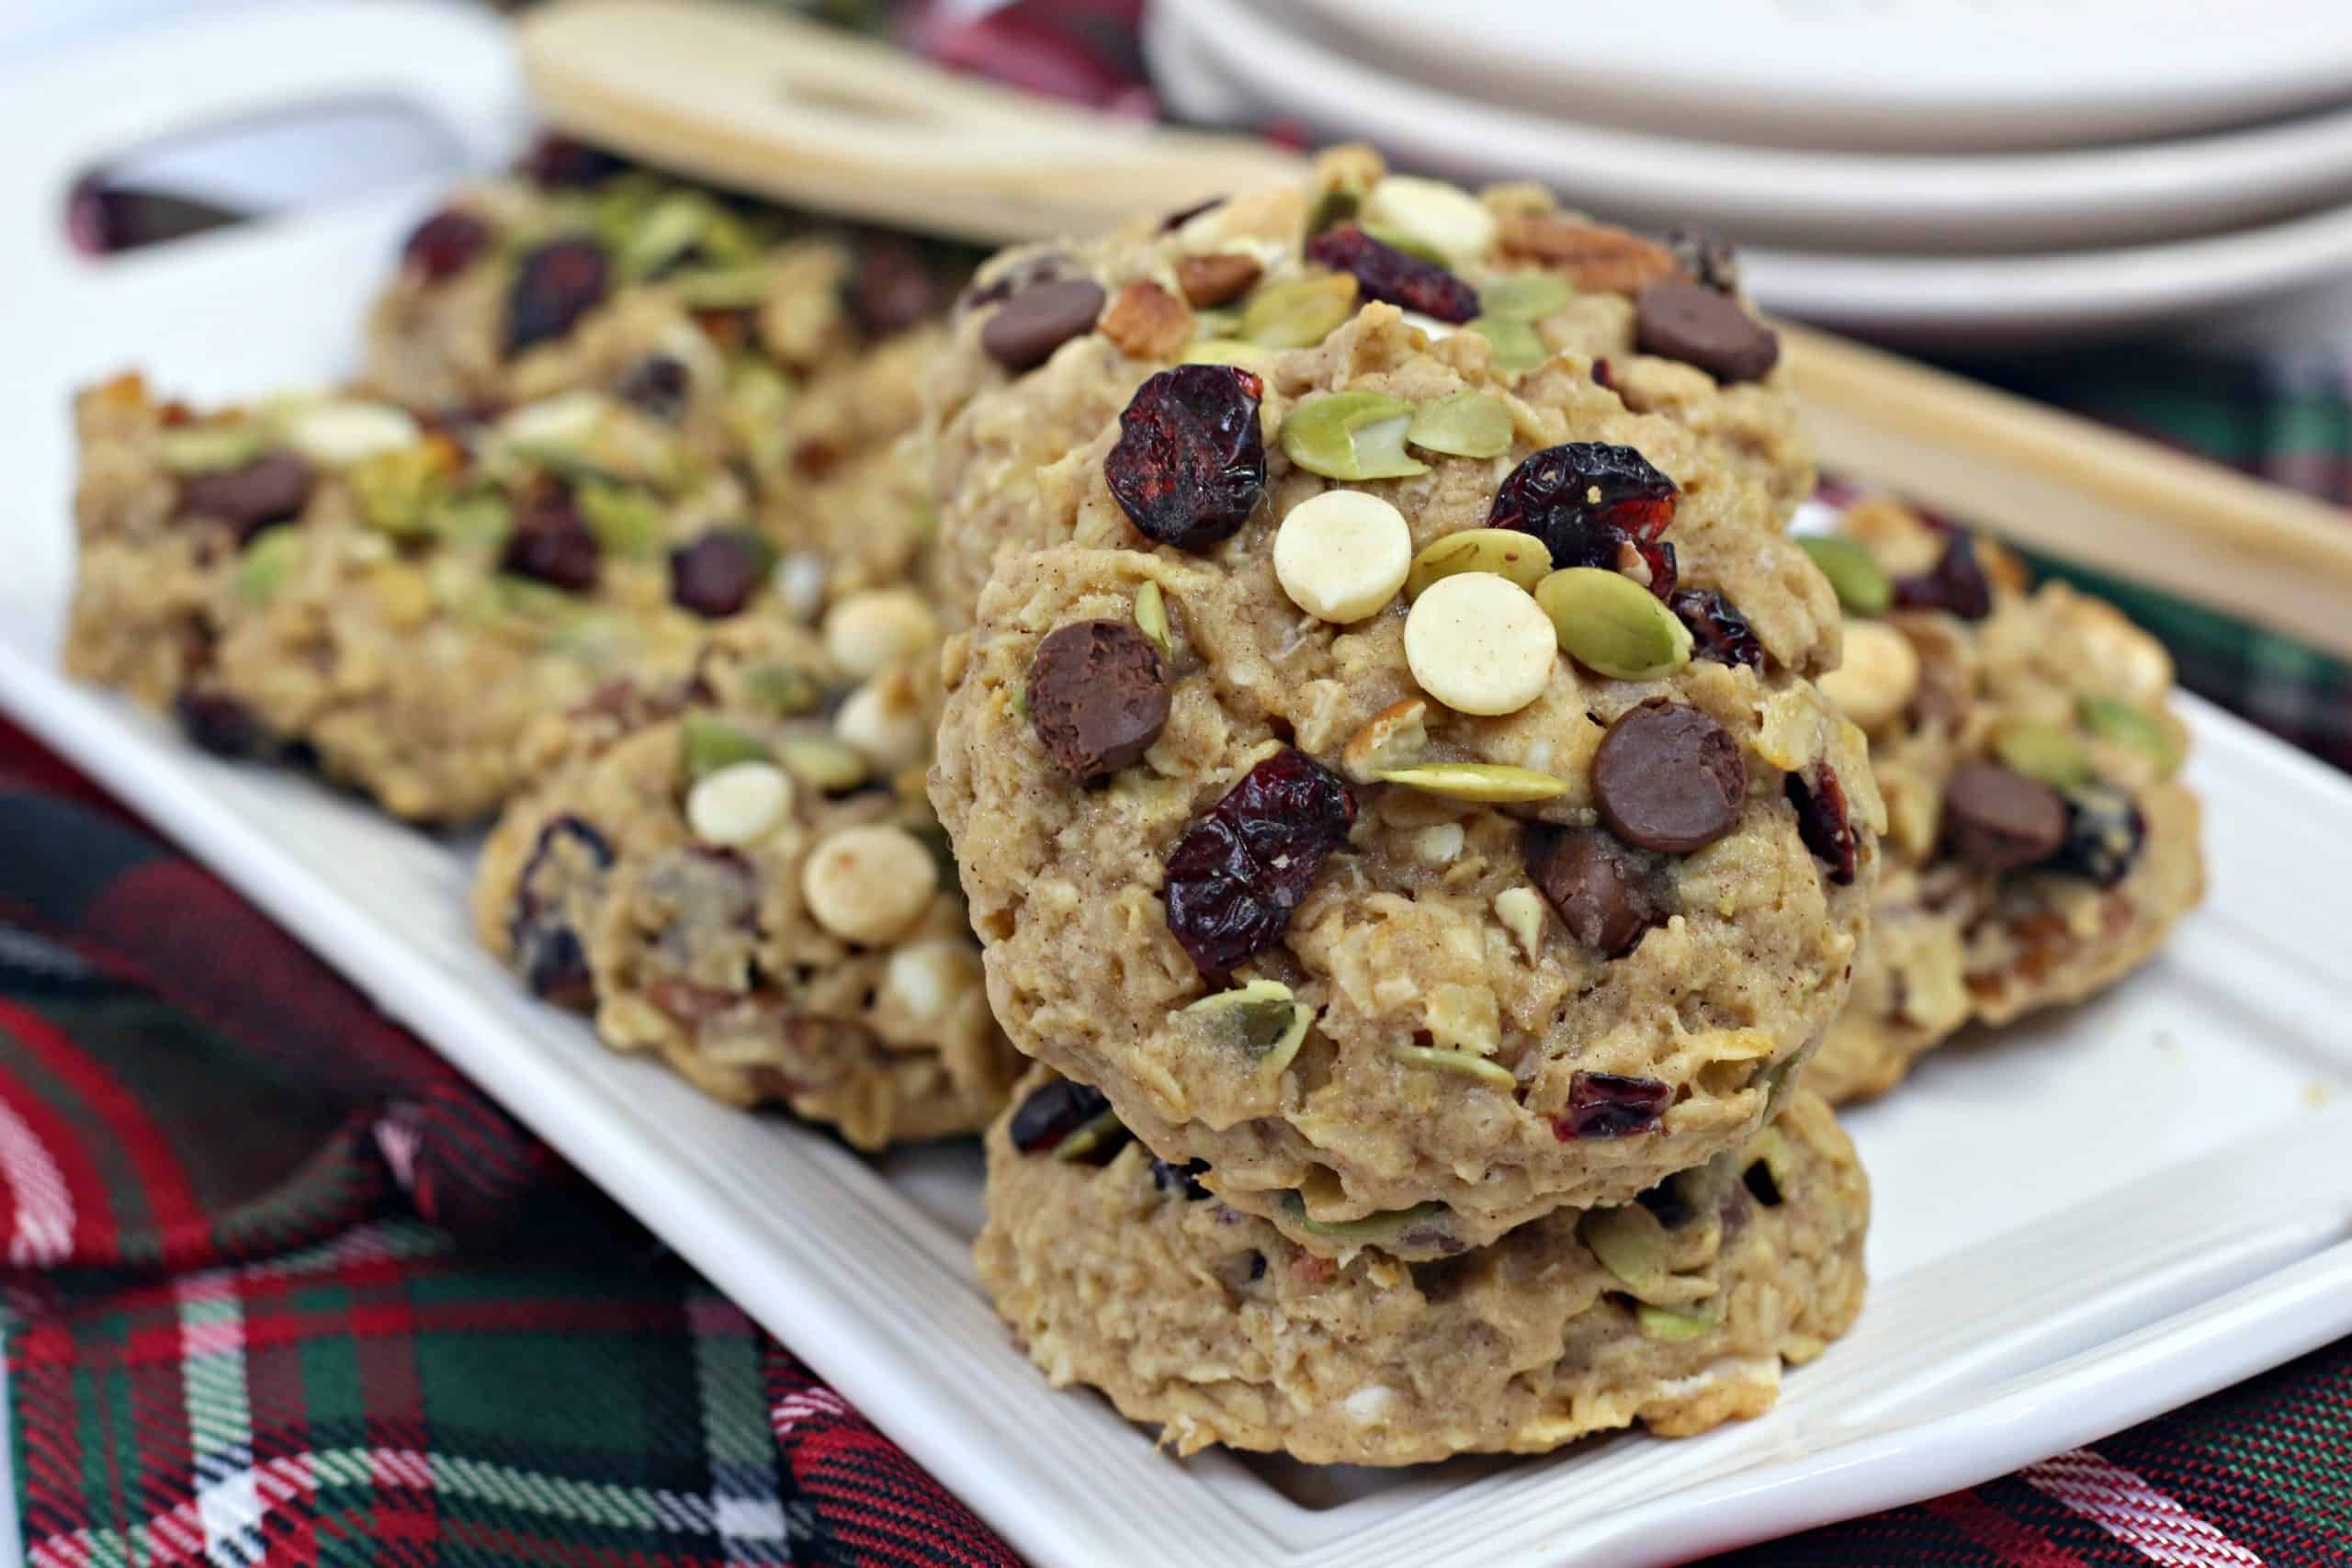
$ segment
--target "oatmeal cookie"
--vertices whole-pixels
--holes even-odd
[[[2094,994],[2143,962],[2203,891],[2197,800],[2175,777],[2188,743],[2186,727],[2166,706],[2174,674],[2165,649],[2110,606],[2056,581],[2030,588],[2021,565],[1996,545],[1928,522],[1883,499],[1850,508],[1838,536],[1816,544],[1848,599],[1847,663],[1821,684],[1871,736],[1873,770],[1888,810],[1887,863],[1849,1002],[1804,1080],[1835,1101],[1882,1091],[1900,1080],[1915,1059],[1973,1021],[1994,1024]]]
[[[978,959],[943,835],[921,797],[921,766],[931,739],[914,659],[897,659],[849,690],[817,641],[772,621],[729,627],[692,705],[622,686],[531,733],[522,761],[535,784],[508,808],[483,850],[473,901],[480,938],[542,998],[592,1013],[600,1036],[616,1050],[653,1050],[704,1091],[732,1103],[775,1102],[835,1127],[860,1147],[979,1130],[1001,1104],[1017,1063],[989,1012]]]
[[[1679,1174],[1619,1210],[1554,1210],[1487,1247],[1436,1262],[1407,1263],[1371,1250],[1337,1264],[1216,1200],[1193,1169],[1159,1160],[1100,1111],[1101,1098],[1041,1071],[1025,1079],[988,1139],[988,1219],[974,1249],[982,1284],[1033,1359],[1058,1385],[1091,1385],[1182,1454],[1212,1445],[1286,1452],[1310,1463],[1405,1464],[1475,1451],[1535,1452],[1639,1421],[1659,1436],[1687,1436],[1771,1408],[1784,1365],[1809,1361],[1852,1324],[1861,1303],[1869,1191],[1850,1145],[1817,1096],[1800,1090],[1774,1123],[1702,1169]]]
[[[1325,339],[1252,371],[1195,364],[1156,376],[1073,466],[1061,536],[1088,541],[1001,560],[971,634],[953,640],[933,798],[956,842],[999,1017],[1020,1049],[1107,1093],[1128,1126],[1165,1158],[1208,1160],[1218,1194],[1319,1250],[1339,1250],[1329,1226],[1435,1203],[1444,1213],[1415,1227],[1427,1249],[1479,1246],[1552,1207],[1615,1203],[1752,1135],[1781,1085],[1840,1008],[1876,864],[1881,811],[1860,735],[1802,674],[1834,660],[1835,598],[1753,484],[1711,465],[1678,425],[1623,409],[1563,364],[1505,380],[1475,334],[1433,342],[1376,302]],[[1483,423],[1477,457],[1410,434],[1431,407]],[[1645,459],[1649,446],[1676,455],[1678,484]]]
[[[1498,187],[1481,198],[1433,181],[1391,175],[1366,149],[1328,153],[1306,186],[1261,191],[1175,219],[1143,219],[1102,239],[1017,247],[987,263],[957,304],[949,348],[925,386],[934,490],[942,503],[936,587],[944,615],[960,624],[998,556],[1059,541],[1050,527],[1069,516],[1063,491],[1082,483],[1088,459],[1075,451],[1121,411],[1142,380],[1179,361],[1229,361],[1265,373],[1279,355],[1322,343],[1374,300],[1404,308],[1414,330],[1434,339],[1461,332],[1486,345],[1494,374],[1579,384],[1577,416],[1586,426],[1677,427],[1636,442],[1660,468],[1693,487],[1726,474],[1747,481],[1747,503],[1784,524],[1813,486],[1813,459],[1786,392],[1775,336],[1743,306],[1728,250],[1717,243],[1660,244],[1564,211],[1532,187]]]

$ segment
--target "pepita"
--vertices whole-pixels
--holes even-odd
[[[830,737],[805,733],[782,736],[775,746],[776,760],[799,779],[824,794],[840,794],[864,784],[871,772],[868,761],[856,748]]]
[[[1250,295],[1243,309],[1240,336],[1264,348],[1285,349],[1315,346],[1354,313],[1357,288],[1355,277],[1347,274],[1333,274],[1266,286]]]
[[[1159,648],[1164,657],[1172,657],[1172,633],[1163,592],[1158,581],[1147,580],[1138,586],[1135,595],[1133,617],[1137,629]]]
[[[1404,591],[1408,601],[1417,598],[1434,581],[1460,572],[1487,572],[1505,577],[1532,593],[1552,570],[1548,551],[1533,535],[1512,529],[1477,528],[1447,535],[1424,547],[1411,563]]]
[[[1203,998],[1182,1010],[1185,1015],[1201,1020],[1206,1027],[1224,1033],[1232,1044],[1254,1059],[1257,1070],[1270,1078],[1280,1074],[1295,1057],[1315,1016],[1315,1010],[1299,1003],[1289,987],[1279,982],[1262,978],[1250,981],[1238,987]]]
[[[1652,1338],[1668,1342],[1683,1342],[1697,1338],[1715,1328],[1720,1321],[1720,1300],[1700,1312],[1685,1312],[1643,1303],[1636,1306],[1636,1318],[1643,1332]]]
[[[239,468],[262,455],[268,446],[267,433],[252,424],[195,426],[167,431],[159,435],[156,449],[164,467],[182,475]]]
[[[1338,1240],[1373,1243],[1392,1242],[1410,1227],[1437,1219],[1448,1212],[1445,1203],[1431,1200],[1402,1210],[1377,1212],[1351,1221],[1320,1221],[1308,1216],[1303,1200],[1295,1191],[1283,1196],[1283,1206],[1299,1227],[1315,1235]]]
[[[1666,1263],[1667,1245],[1664,1230],[1656,1217],[1637,1203],[1618,1207],[1588,1211],[1578,1227],[1579,1237],[1605,1269],[1636,1296],[1655,1296],[1666,1286],[1669,1272]]]
[[[1516,1088],[1516,1080],[1510,1072],[1498,1064],[1469,1053],[1403,1043],[1392,1043],[1388,1048],[1390,1056],[1408,1066],[1424,1066],[1454,1073],[1498,1089],[1509,1089]]]
[[[1515,373],[1530,370],[1546,362],[1553,354],[1531,321],[1516,317],[1482,315],[1469,321],[1466,328],[1487,339],[1490,345],[1492,364],[1499,370]]]
[[[1380,771],[1374,775],[1381,781],[1450,797],[1487,804],[1527,802],[1556,797],[1568,790],[1566,782],[1550,774],[1510,764],[1474,762],[1433,762],[1414,764]]]
[[[1534,590],[1536,600],[1550,617],[1562,649],[1579,663],[1607,677],[1634,681],[1656,680],[1685,666],[1692,657],[1692,637],[1679,617],[1643,585],[1621,574],[1600,568],[1575,567],[1550,573]]]
[[[1054,1162],[1077,1163],[1087,1159],[1108,1145],[1124,1140],[1128,1133],[1114,1111],[1105,1111],[1072,1130],[1053,1146],[1049,1157]]]
[[[689,783],[696,783],[725,767],[746,761],[773,761],[769,747],[749,733],[707,715],[688,714],[681,723],[681,763]]]
[[[273,598],[300,562],[304,549],[304,537],[299,526],[280,525],[266,529],[245,546],[240,555],[233,578],[237,596],[250,604],[264,604]]]
[[[1832,585],[1843,611],[1852,615],[1873,616],[1883,615],[1892,604],[1892,582],[1867,548],[1854,541],[1836,536],[1806,536],[1798,541]]]
[[[797,717],[815,711],[822,705],[823,692],[818,681],[806,671],[794,666],[770,665],[752,668],[744,676],[749,695],[763,707],[782,717]]]
[[[1427,465],[1407,455],[1403,446],[1415,405],[1403,399],[1371,391],[1341,391],[1307,398],[1292,409],[1283,424],[1278,442],[1284,455],[1295,465],[1326,477],[1352,481],[1414,476],[1428,472]]]
[[[2079,714],[2086,727],[2100,739],[2138,750],[2156,763],[2162,776],[2170,777],[2182,761],[2181,748],[2158,717],[2130,701],[2098,694],[2086,694],[2078,700]]]
[[[1481,315],[1530,321],[1540,321],[1566,307],[1577,292],[1567,279],[1554,272],[1527,271],[1501,275],[1482,285],[1477,294]]]
[[[2071,732],[2052,726],[2015,721],[2003,727],[1995,734],[1993,750],[2001,761],[2011,769],[2062,790],[2072,789],[2091,782],[2097,776],[2086,749]]]
[[[1405,433],[1408,444],[1441,454],[1477,458],[1494,457],[1510,451],[1516,428],[1510,410],[1500,400],[1486,393],[1464,390],[1418,406]]]

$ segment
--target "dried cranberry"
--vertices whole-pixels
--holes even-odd
[[[601,546],[596,536],[584,521],[568,488],[551,483],[537,487],[527,498],[503,549],[502,569],[568,592],[583,592],[594,588],[600,577]]]
[[[1967,620],[1983,620],[1991,614],[1993,591],[1978,558],[1972,537],[1956,530],[1950,534],[1942,555],[1930,571],[1896,580],[1893,586],[1895,603],[1902,607],[1942,610]]]
[[[1621,547],[1631,547],[1650,568],[1652,591],[1663,598],[1672,592],[1676,579],[1674,557],[1659,537],[1672,522],[1679,489],[1633,447],[1592,443],[1571,443],[1537,451],[1521,463],[1503,481],[1490,508],[1488,525],[1528,532],[1544,541],[1555,568],[1583,566],[1619,570]]]
[[[1139,530],[1154,541],[1191,551],[1204,550],[1233,536],[1247,523],[1264,495],[1267,466],[1259,413],[1264,383],[1254,374],[1227,365],[1185,365],[1158,373],[1143,383],[1121,415],[1121,437],[1104,458],[1104,476],[1115,500]]]
[[[1096,1088],[1057,1077],[1032,1093],[1012,1113],[1008,1133],[1016,1150],[1031,1156],[1050,1151],[1071,1133],[1112,1109],[1106,1097]]]
[[[2066,821],[2064,841],[2041,868],[2083,877],[2101,887],[2114,887],[2132,873],[2143,848],[2146,829],[2143,817],[2130,793],[2101,782],[2079,787],[2065,795]]]
[[[403,264],[428,282],[441,282],[463,270],[488,249],[492,236],[490,226],[481,217],[453,207],[435,213],[416,226],[404,243],[402,254]]]
[[[1558,1140],[1622,1137],[1656,1130],[1671,1101],[1672,1092],[1667,1085],[1653,1079],[1612,1074],[1577,1071],[1571,1079],[1567,1111],[1553,1123]]]
[[[1855,880],[1860,837],[1850,818],[1845,793],[1835,771],[1825,763],[1809,778],[1794,772],[1786,776],[1785,793],[1796,813],[1800,835],[1809,852],[1829,864],[1829,879],[1837,885],[1849,885]]]
[[[226,523],[241,547],[266,528],[294,520],[307,503],[316,479],[312,468],[295,452],[281,449],[266,452],[236,468],[188,475],[180,481],[176,515]]]
[[[1358,227],[1348,225],[1318,233],[1306,247],[1308,259],[1354,276],[1363,296],[1449,322],[1467,322],[1478,314],[1476,290],[1442,265],[1408,254],[1370,236]]]
[[[1743,1184],[1758,1203],[1767,1208],[1778,1207],[1783,1201],[1783,1194],[1769,1164],[1760,1158],[1750,1163],[1743,1173]]]
[[[1731,666],[1761,667],[1765,661],[1765,651],[1746,619],[1716,591],[1693,589],[1678,592],[1669,600],[1670,606],[1692,635],[1695,658]]]
[[[561,134],[550,132],[540,137],[522,162],[521,171],[535,183],[547,189],[581,188],[594,186],[628,170],[627,160]]]
[[[740,614],[757,591],[768,567],[768,554],[760,537],[741,529],[721,529],[707,534],[671,552],[672,599],[683,608],[711,619]]]
[[[1195,1159],[1180,1166],[1156,1157],[1150,1162],[1149,1170],[1155,1189],[1160,1191],[1179,1194],[1187,1201],[1201,1201],[1210,1197],[1209,1190],[1196,1179],[1210,1168],[1205,1161]]]
[[[516,965],[535,995],[565,1007],[586,1008],[594,1002],[594,976],[574,920],[582,899],[594,897],[614,858],[609,841],[580,818],[568,815],[552,818],[541,831],[520,875],[508,929]]]
[[[1357,806],[1345,782],[1302,752],[1286,748],[1265,758],[1207,813],[1193,821],[1167,861],[1164,893],[1170,932],[1204,974],[1222,975],[1279,941],[1329,853],[1345,840]]]
[[[186,736],[200,749],[214,755],[233,760],[265,760],[276,750],[274,738],[254,711],[235,699],[216,694],[184,691],[173,698],[173,712]]]
[[[692,385],[686,366],[669,355],[654,355],[634,362],[622,374],[615,384],[615,393],[620,400],[653,418],[665,421],[674,420],[684,408]]]
[[[504,349],[509,355],[566,333],[582,316],[604,299],[610,283],[610,269],[605,252],[594,242],[574,238],[553,240],[527,253],[522,259],[509,292]]]

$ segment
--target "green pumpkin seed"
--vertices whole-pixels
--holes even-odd
[[[1498,397],[1466,390],[1418,406],[1408,427],[1405,439],[1411,445],[1441,454],[1477,458],[1496,457],[1511,450],[1516,428],[1510,410]]]
[[[773,761],[771,750],[757,738],[721,720],[703,714],[687,714],[681,724],[681,764],[690,784],[728,766],[745,761]]]
[[[1377,771],[1374,775],[1379,780],[1448,797],[1488,804],[1536,801],[1556,797],[1567,791],[1567,784],[1555,776],[1515,765],[1475,762],[1433,762]]]
[[[258,457],[270,445],[266,433],[253,424],[200,426],[166,431],[158,437],[156,451],[164,466],[175,473],[189,474],[238,468]]]
[[[1448,535],[1425,547],[1411,562],[1404,592],[1408,601],[1418,598],[1428,587],[1442,578],[1463,572],[1479,571],[1503,576],[1532,593],[1552,570],[1548,552],[1533,536],[1518,530],[1480,528]]]
[[[1307,218],[1306,234],[1310,238],[1355,217],[1361,209],[1363,192],[1347,186],[1335,185],[1321,192]]]
[[[744,677],[747,692],[754,702],[778,716],[794,717],[814,712],[823,705],[823,691],[819,682],[808,671],[794,666],[770,665],[749,669]]]
[[[1239,335],[1241,325],[1241,310],[1232,307],[1205,308],[1193,310],[1193,330],[1196,337],[1203,339],[1234,338]]]
[[[1452,264],[1442,250],[1397,227],[1366,220],[1359,225],[1366,235],[1399,252],[1441,266],[1450,267]]]
[[[1244,306],[1240,336],[1264,348],[1289,349],[1317,345],[1354,312],[1357,281],[1349,274],[1334,274],[1262,287],[1252,294]]]
[[[1425,474],[1429,467],[1404,452],[1405,436],[1415,409],[1407,400],[1370,391],[1343,391],[1307,398],[1293,408],[1283,422],[1278,441],[1282,450],[1296,466],[1329,478],[1355,481]]]
[[[1259,344],[1233,338],[1203,338],[1189,344],[1180,355],[1180,363],[1231,366],[1262,375],[1272,360],[1273,351]]]
[[[582,480],[573,491],[582,519],[596,536],[603,550],[616,556],[642,558],[660,553],[663,541],[662,512],[657,498],[648,491],[607,482]]]
[[[2011,769],[2064,791],[2092,782],[2096,774],[2086,749],[2072,732],[2051,726],[2019,722],[2004,726],[1994,737],[1993,750],[2002,762]]]
[[[1294,1191],[1283,1196],[1283,1207],[1300,1228],[1315,1235],[1343,1241],[1372,1243],[1392,1242],[1411,1226],[1434,1220],[1449,1212],[1443,1202],[1431,1200],[1402,1210],[1378,1212],[1350,1221],[1318,1221],[1307,1215],[1303,1199]]]
[[[1607,1270],[1637,1296],[1652,1296],[1663,1290],[1668,1280],[1666,1235],[1657,1218],[1636,1203],[1622,1207],[1588,1211],[1578,1227],[1579,1237]]]
[[[1700,1312],[1682,1312],[1645,1303],[1636,1306],[1636,1318],[1643,1332],[1652,1338],[1668,1342],[1684,1342],[1701,1337],[1717,1326],[1720,1321],[1720,1300]]]
[[[447,478],[441,460],[432,447],[423,445],[367,457],[345,471],[363,520],[370,526],[398,537],[412,537],[435,531],[432,519],[435,505],[447,493]]]
[[[1074,1163],[1083,1160],[1108,1144],[1125,1141],[1128,1132],[1114,1111],[1105,1111],[1067,1134],[1051,1148],[1050,1158],[1053,1162]]]
[[[2140,751],[2155,762],[2163,777],[2171,777],[2182,761],[2182,750],[2172,734],[2156,716],[2127,700],[2088,693],[2079,699],[2079,714],[2086,727],[2098,738]]]
[[[234,587],[239,597],[249,604],[266,604],[300,563],[306,545],[300,526],[281,525],[264,530],[242,549],[234,573]]]
[[[495,610],[536,621],[567,622],[585,613],[583,604],[571,593],[529,578],[502,573],[492,579],[492,586]]]
[[[1645,586],[1622,574],[1598,568],[1576,567],[1550,573],[1535,589],[1535,598],[1553,621],[1561,649],[1578,662],[1603,675],[1621,680],[1644,681],[1660,678],[1689,663],[1693,648],[1690,631],[1674,614]]]
[[[866,782],[871,768],[865,755],[855,748],[828,736],[797,733],[780,737],[775,747],[775,760],[803,782],[827,795],[849,791]]]
[[[1387,1049],[1393,1058],[1408,1066],[1429,1067],[1457,1074],[1507,1091],[1516,1087],[1516,1079],[1510,1072],[1498,1064],[1472,1053],[1393,1042]]]
[[[1832,585],[1842,609],[1849,615],[1876,616],[1883,615],[1892,604],[1892,585],[1886,574],[1866,548],[1854,541],[1836,536],[1805,536],[1798,541]]]
[[[755,473],[766,478],[783,472],[790,457],[784,423],[785,412],[796,395],[793,383],[785,374],[757,356],[744,355],[730,369],[723,416],[729,433],[751,459]]]
[[[1201,998],[1181,1010],[1196,1018],[1255,1060],[1258,1070],[1267,1077],[1277,1076],[1294,1060],[1314,1019],[1316,1010],[1298,1002],[1288,987],[1270,979],[1254,979],[1237,988]]]
[[[1551,316],[1566,307],[1575,296],[1575,288],[1565,277],[1551,272],[1532,271],[1501,275],[1489,280],[1478,289],[1478,305],[1482,316],[1532,321]]]
[[[681,305],[695,310],[731,310],[754,309],[765,301],[773,280],[772,269],[763,262],[717,268],[705,268],[677,275],[667,281]]]
[[[514,530],[512,505],[502,496],[488,491],[451,498],[429,508],[424,517],[424,530],[456,546],[486,552],[498,548]]]
[[[1138,586],[1135,595],[1133,617],[1137,628],[1159,648],[1164,657],[1172,657],[1172,634],[1163,592],[1157,581],[1146,581]]]
[[[1803,1058],[1792,1055],[1758,1072],[1748,1087],[1764,1089],[1766,1096],[1764,1121],[1769,1122],[1777,1115],[1791,1092],[1796,1080],[1796,1069]]]
[[[1488,340],[1494,367],[1506,372],[1516,373],[1530,370],[1548,361],[1553,352],[1528,321],[1514,317],[1482,315],[1467,322],[1467,329]]]
[[[673,264],[695,249],[711,228],[716,207],[708,198],[689,191],[677,191],[657,201],[628,232],[615,257],[616,269],[624,280],[639,281]]]

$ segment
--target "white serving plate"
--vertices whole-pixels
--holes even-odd
[[[1319,140],[1370,139],[1400,163],[1469,182],[1539,178],[1577,204],[1645,227],[1703,222],[1749,243],[1826,249],[2000,253],[2129,243],[2225,231],[2352,197],[2352,107],[2188,138],[2100,148],[1982,153],[1896,153],[1810,150],[1713,141],[1612,127],[1586,118],[1573,97],[1548,115],[1446,89],[1339,52],[1329,35],[1283,25],[1281,12],[1235,0],[1159,0],[1147,17],[1147,51],[1164,92],[1193,118],[1299,121]]]
[[[2346,96],[2352,79],[2352,8],[2321,0],[1679,0],[1672,6],[1605,5],[1566,7],[1549,0],[1275,0],[1274,8],[1399,74],[1439,83],[1465,95],[1551,112],[1572,105],[1582,118],[1679,134],[1793,146],[1959,150],[2055,146],[2164,135],[2275,117]]]
[[[163,385],[220,397],[328,378],[346,364],[359,301],[430,193],[410,189],[78,272],[55,263],[29,270],[0,400],[0,449],[18,498],[0,592],[0,707],[107,784],[286,924],[660,1233],[1040,1565],[1304,1568],[1660,1563],[1967,1485],[2142,1419],[2352,1331],[2352,1055],[2340,968],[2352,918],[2352,784],[2205,706],[2188,705],[2199,740],[2191,773],[2212,805],[2213,896],[2150,969],[2109,998],[1932,1060],[1902,1094],[1849,1118],[1876,1186],[1871,1301],[1854,1334],[1789,1381],[1775,1414],[1682,1443],[1618,1436],[1536,1461],[1465,1461],[1404,1472],[1325,1472],[1218,1455],[1175,1462],[1091,1394],[1052,1393],[1011,1345],[974,1285],[966,1247],[977,1217],[977,1156],[967,1144],[866,1161],[818,1133],[713,1105],[655,1066],[600,1049],[581,1022],[529,1001],[470,942],[463,914],[468,850],[396,826],[301,778],[207,760],[122,700],[65,682],[54,668],[70,570],[67,389],[135,361]],[[119,100],[145,85],[198,118],[246,58],[207,25],[104,69]],[[0,216],[26,244],[46,243],[22,213],[104,143],[73,133],[67,157],[0,186]],[[446,31],[341,55],[447,75],[461,45]],[[322,48],[344,13],[299,6],[252,13]],[[0,143],[27,148],[25,114],[57,107],[21,94],[0,102]],[[370,7],[371,18],[448,17],[430,6]],[[508,103],[467,133],[493,145]]]

